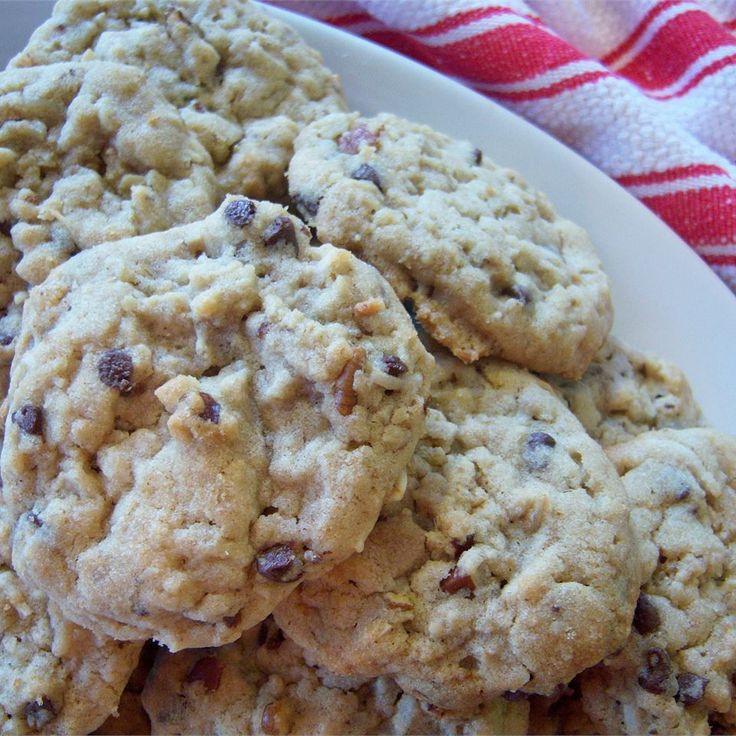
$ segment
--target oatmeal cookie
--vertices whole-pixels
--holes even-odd
[[[373,679],[339,677],[306,661],[302,650],[268,621],[244,634],[238,642],[217,649],[187,650],[175,654],[161,653],[146,684],[142,699],[151,719],[154,734],[206,733],[241,734],[427,734],[526,734],[528,703],[495,699],[467,713],[456,714],[423,704],[401,690],[389,676]]]
[[[433,363],[391,287],[374,269],[340,248],[309,246],[308,228],[279,205],[229,197],[217,212],[199,223],[86,250],[59,267],[28,297],[12,375],[2,461],[3,495],[15,519],[13,561],[22,577],[44,589],[73,621],[124,640],[154,638],[172,649],[227,643],[265,617],[301,580],[318,576],[361,548],[387,496],[402,491],[402,476],[423,428],[424,408]]]
[[[605,447],[626,441],[646,431],[664,428],[683,428],[703,426],[704,419],[685,375],[678,367],[653,355],[633,350],[617,339],[610,337],[595,357],[583,376],[577,381],[560,379],[554,376],[544,377],[557,389],[591,436]]]
[[[11,61],[11,66],[34,66],[89,57],[142,67],[147,75],[179,110],[192,131],[198,136],[216,163],[219,181],[226,192],[260,198],[282,196],[287,189],[284,174],[292,153],[293,141],[300,128],[326,114],[346,109],[338,77],[324,66],[320,54],[305,43],[294,30],[246,0],[62,0],[56,4],[52,17],[32,35],[24,51]]]
[[[483,160],[480,151],[426,127],[385,113],[367,120],[355,113],[329,115],[300,132],[289,168],[289,188],[293,201],[321,239],[352,250],[382,271],[402,299],[412,299],[418,319],[431,335],[466,363],[491,354],[532,369],[576,377],[582,374],[610,331],[612,312],[608,283],[589,238],[581,228],[558,216],[544,196],[528,187],[516,173]]]
[[[583,708],[603,734],[708,734],[712,726],[717,733],[732,733],[736,723],[734,708],[736,661],[736,439],[710,430],[699,428],[650,432],[608,450],[622,476],[630,501],[634,526],[640,537],[645,577],[636,608],[631,635],[624,648],[581,676]]]
[[[322,579],[306,582],[274,611],[278,624],[320,664],[340,674],[366,676],[391,675],[405,691],[440,708],[464,709],[505,693],[548,693],[623,644],[629,631],[640,580],[636,551],[632,543],[623,487],[611,463],[549,386],[516,366],[488,360],[473,368],[447,356],[440,359],[430,394],[427,427],[410,464],[405,501],[385,512],[362,550]]]
[[[218,206],[221,197],[209,155],[177,113],[141,70],[118,64],[98,62],[76,62],[0,72],[0,220],[22,257],[16,266],[17,274],[31,284],[39,284],[53,268],[79,250],[104,242],[161,230],[207,216]]]

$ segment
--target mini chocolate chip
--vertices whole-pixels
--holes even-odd
[[[513,284],[502,292],[502,295],[508,298],[517,300],[525,305],[531,303],[531,294],[527,289],[517,284]]]
[[[97,369],[99,378],[102,383],[111,388],[116,389],[122,394],[129,394],[133,387],[133,379],[134,367],[132,358],[129,352],[123,349],[111,349],[104,352],[101,356],[97,364]]]
[[[536,471],[544,469],[549,463],[551,450],[556,446],[556,440],[546,432],[536,431],[529,434],[523,448],[522,455],[527,465],[531,470]]]
[[[656,631],[659,627],[661,622],[658,610],[652,599],[645,594],[641,594],[638,598],[634,614],[633,625],[637,632],[642,635],[646,635]]]
[[[34,511],[27,512],[27,519],[35,526],[39,528],[43,526],[43,522],[40,516]]]
[[[0,346],[6,346],[11,344],[14,338],[12,335],[10,335],[0,334]]]
[[[704,696],[705,688],[710,679],[691,673],[684,672],[677,675],[678,691],[676,696],[679,701],[686,705],[690,705],[701,700]]]
[[[666,651],[660,648],[651,648],[646,653],[646,662],[645,666],[639,673],[638,678],[638,682],[641,687],[651,693],[660,694],[665,692],[668,680],[671,674],[671,665],[669,657]]]
[[[232,628],[236,627],[240,622],[242,618],[242,611],[238,611],[235,615],[231,616],[224,616],[223,621],[227,627]]]
[[[33,731],[39,731],[50,723],[57,715],[55,707],[53,703],[45,694],[40,700],[36,699],[27,703],[24,708],[24,713],[28,726]]]
[[[392,376],[397,377],[406,373],[408,369],[405,363],[401,359],[394,355],[390,355],[384,354],[383,359],[385,368],[385,372]]]
[[[242,198],[231,201],[226,207],[224,211],[225,217],[234,225],[238,227],[243,227],[249,224],[254,218],[256,210],[256,204],[248,199]]]
[[[272,246],[281,241],[296,246],[297,242],[294,225],[291,219],[286,216],[279,216],[265,229],[262,236],[264,243],[268,246]]]
[[[351,173],[351,177],[356,180],[363,180],[372,182],[381,192],[382,188],[380,179],[375,169],[367,163],[363,163]]]
[[[361,147],[365,144],[372,144],[377,140],[377,136],[363,125],[360,125],[342,134],[338,140],[337,146],[340,151],[344,153],[353,154],[358,153]]]
[[[200,396],[204,404],[204,410],[198,415],[205,420],[215,424],[219,424],[221,412],[221,405],[209,394],[205,392],[200,392]]]
[[[303,566],[290,544],[278,544],[266,549],[257,555],[256,564],[258,572],[264,577],[275,582],[293,582],[301,577]]]
[[[473,163],[476,165],[480,165],[482,161],[483,157],[483,153],[479,148],[475,148],[472,153],[473,159]]]
[[[461,573],[456,566],[440,581],[439,587],[445,593],[452,594],[462,589],[466,589],[472,592],[475,588],[475,584],[471,576]]]
[[[25,404],[15,411],[11,417],[11,421],[17,425],[21,430],[27,434],[36,435],[41,435],[43,428],[43,414],[41,408],[30,404]]]
[[[316,216],[318,212],[320,201],[319,199],[314,199],[302,194],[296,194],[291,198],[294,205],[302,216],[306,219]]]
[[[470,535],[466,537],[465,541],[461,542],[458,540],[453,539],[451,542],[455,552],[455,559],[457,560],[462,554],[473,546],[474,546],[474,535]]]
[[[218,689],[223,669],[223,666],[216,657],[210,656],[206,656],[197,660],[185,678],[186,683],[202,682],[207,691],[214,691]]]

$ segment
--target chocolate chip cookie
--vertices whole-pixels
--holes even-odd
[[[643,432],[664,428],[683,428],[703,426],[704,419],[685,375],[678,367],[656,356],[632,349],[611,336],[606,342],[581,378],[576,381],[549,376],[545,377],[560,393],[591,436],[605,446],[626,441]]]
[[[623,644],[629,631],[640,580],[623,487],[608,458],[546,384],[516,366],[492,361],[468,367],[448,355],[440,359],[430,394],[427,428],[410,464],[405,500],[385,511],[362,551],[319,580],[307,581],[274,611],[277,622],[314,660],[337,673],[361,676],[391,675],[405,691],[439,708],[464,709],[504,694],[548,693]]]
[[[275,734],[459,734],[526,734],[528,703],[494,699],[467,713],[452,713],[423,704],[401,690],[390,677],[380,677],[375,679],[339,677],[306,661],[302,650],[268,620],[245,634],[238,642],[217,649],[187,650],[175,654],[161,653],[146,684],[143,700],[156,734],[204,733]]]
[[[338,77],[325,67],[319,53],[307,45],[293,30],[247,0],[63,0],[56,4],[52,17],[35,32],[23,52],[11,60],[11,66],[33,66],[88,57],[139,66],[181,112],[190,129],[198,136],[216,163],[219,181],[224,191],[256,197],[278,197],[286,192],[285,171],[292,152],[293,140],[300,128],[330,112],[346,110]]]
[[[480,151],[424,126],[387,114],[365,119],[355,113],[329,115],[300,132],[289,168],[289,191],[296,206],[321,239],[349,249],[377,267],[388,279],[401,298],[411,300],[421,325],[465,363],[492,354],[529,368],[575,378],[581,375],[603,342],[611,326],[612,314],[608,284],[591,241],[582,229],[558,215],[543,195],[530,187],[515,173],[484,160]]]
[[[581,676],[582,706],[602,733],[631,734],[653,733],[682,734],[705,733],[732,733],[736,723],[734,696],[736,663],[736,439],[711,430],[697,429],[666,429],[643,434],[631,441],[608,449],[621,475],[629,496],[634,526],[641,541],[644,581],[636,607],[631,635],[624,648]]]
[[[346,251],[327,245],[311,247],[307,227],[276,204],[229,197],[215,214],[201,222],[84,251],[61,266],[28,297],[12,375],[2,464],[3,496],[15,518],[13,560],[21,576],[47,592],[70,618],[94,630],[125,639],[155,638],[172,649],[227,643],[262,619],[302,580],[318,576],[362,547],[387,497],[402,491],[402,475],[421,433],[433,360],[421,344],[403,307],[381,275]]]
[[[16,266],[18,276],[32,284],[39,284],[53,268],[79,250],[104,242],[161,230],[207,216],[218,206],[221,196],[209,154],[154,85],[148,83],[143,72],[130,66],[95,61],[58,64],[0,72],[0,220],[22,257]]]

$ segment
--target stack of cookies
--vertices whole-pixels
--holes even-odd
[[[682,371],[611,337],[612,311],[608,282],[589,237],[515,173],[489,162],[475,146],[388,113],[369,118],[348,110],[337,78],[296,33],[247,0],[63,0],[0,77],[0,386],[3,419],[0,514],[0,701],[3,733],[306,734],[714,733],[736,729],[736,439],[707,428]]]

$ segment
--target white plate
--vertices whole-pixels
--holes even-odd
[[[710,424],[736,435],[736,299],[693,251],[653,214],[609,178],[559,142],[484,97],[404,57],[330,27],[276,8],[267,9],[293,25],[310,44],[322,51],[326,64],[341,75],[350,105],[367,115],[386,110],[429,125],[451,135],[471,140],[492,159],[518,170],[529,182],[546,192],[560,212],[589,229],[611,280],[616,314],[614,332],[633,347],[655,353],[679,365],[686,373]],[[4,19],[0,32],[0,62],[4,64],[24,43],[31,30],[49,15],[52,3],[8,0],[0,4]]]

